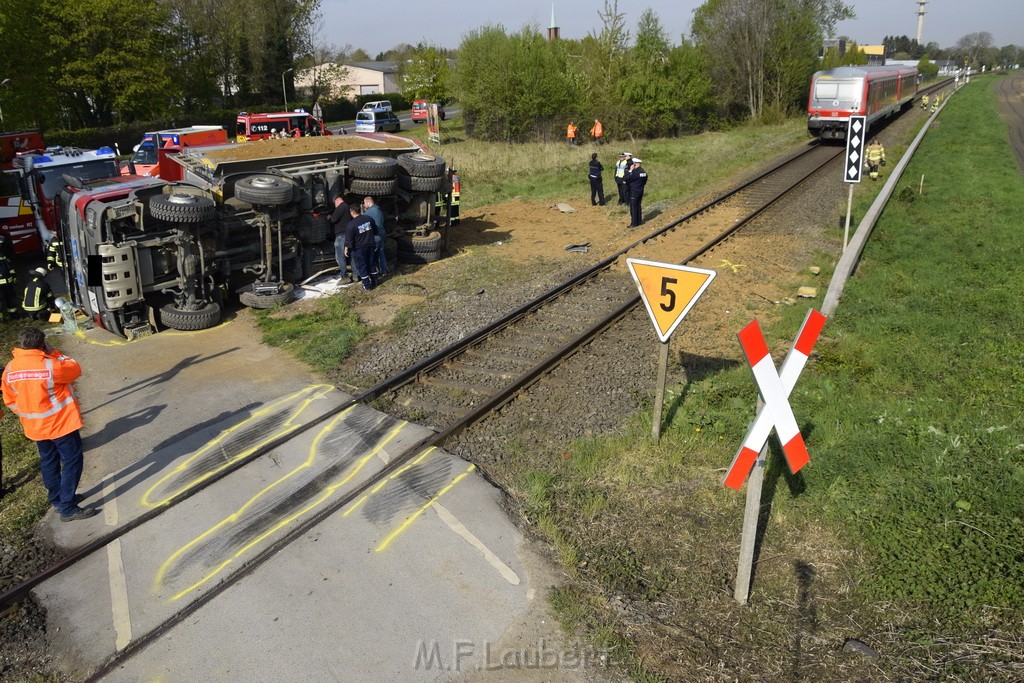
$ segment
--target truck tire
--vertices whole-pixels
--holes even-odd
[[[438,177],[444,174],[446,163],[443,158],[435,155],[424,152],[401,153],[397,158],[398,163],[410,176],[427,177]]]
[[[346,163],[350,172],[353,177],[363,179],[390,179],[396,175],[398,168],[398,163],[394,158],[382,156],[360,156],[348,159]]]
[[[399,262],[418,264],[429,263],[439,260],[441,256],[442,236],[438,231],[433,231],[424,236],[413,236],[409,238],[400,238],[397,243],[397,257]]]
[[[399,187],[404,189],[413,191],[436,192],[442,189],[445,180],[445,176],[431,177],[422,177],[410,175],[401,175],[397,178]]]
[[[239,301],[244,305],[251,308],[260,309],[266,309],[287,303],[293,298],[294,292],[294,286],[290,283],[284,283],[281,287],[281,291],[275,294],[258,294],[252,291],[244,291],[239,294]]]
[[[203,196],[183,193],[153,195],[149,205],[151,215],[157,219],[177,223],[202,223],[213,219],[215,215],[215,204],[213,199]]]
[[[159,314],[161,324],[167,328],[185,331],[192,331],[210,328],[217,324],[221,318],[221,307],[216,303],[210,302],[198,310],[185,310],[176,308],[172,303],[161,307]]]
[[[396,182],[395,178],[384,180],[367,180],[358,178],[354,178],[350,180],[349,191],[355,194],[367,196],[381,196],[390,195],[394,193]]]
[[[398,246],[396,240],[389,237],[384,239],[384,249],[386,261],[389,265],[397,263]]]
[[[318,215],[312,215],[309,223],[300,224],[297,231],[300,241],[304,244],[316,244],[326,240],[329,232],[329,224],[326,216]]]
[[[293,190],[292,186],[280,178],[268,175],[253,175],[239,179],[235,185],[235,197],[241,201],[254,205],[277,206],[290,203],[293,195]]]

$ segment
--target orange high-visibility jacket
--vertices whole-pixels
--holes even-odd
[[[600,121],[595,119],[594,125],[591,129],[591,136],[596,139],[603,136],[603,126]]]
[[[567,128],[567,138],[572,139],[576,137],[577,126],[568,123]]]
[[[5,405],[20,418],[26,438],[37,441],[59,438],[83,427],[81,414],[71,383],[83,374],[77,361],[54,350],[48,354],[43,350],[14,348],[12,359],[2,373],[2,394]]]

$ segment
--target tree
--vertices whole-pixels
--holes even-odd
[[[438,48],[421,46],[414,51],[407,62],[399,63],[399,86],[404,96],[411,100],[420,99],[445,103],[451,99],[452,78],[450,66],[444,52]]]
[[[785,110],[802,101],[808,78],[818,64],[817,55],[824,35],[833,35],[836,22],[855,16],[852,9],[839,0],[709,0],[696,10],[693,23],[693,36],[711,66],[722,107],[727,113],[741,106],[752,118],[759,119],[770,110]]]
[[[44,0],[39,7],[39,28],[48,38],[44,61],[61,100],[68,103],[76,120],[89,126],[108,126],[116,122],[152,117],[166,108],[168,99],[173,100],[179,93],[171,77],[167,55],[172,49],[167,33],[161,30],[168,17],[166,11],[154,0],[84,0],[71,4],[58,0]]]
[[[993,38],[989,32],[983,31],[974,33],[967,34],[960,38],[953,49],[959,58],[958,61],[964,61],[970,65],[979,65],[983,56],[992,46]]]

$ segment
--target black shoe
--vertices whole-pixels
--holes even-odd
[[[62,522],[68,522],[81,520],[90,518],[98,514],[99,510],[95,508],[77,508],[74,512],[60,517]]]

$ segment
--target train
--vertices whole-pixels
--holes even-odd
[[[840,67],[816,72],[811,79],[808,103],[808,130],[812,136],[823,139],[845,139],[850,116],[866,116],[869,131],[880,120],[896,113],[909,106],[913,101],[920,85],[917,67],[857,66],[853,67]]]

